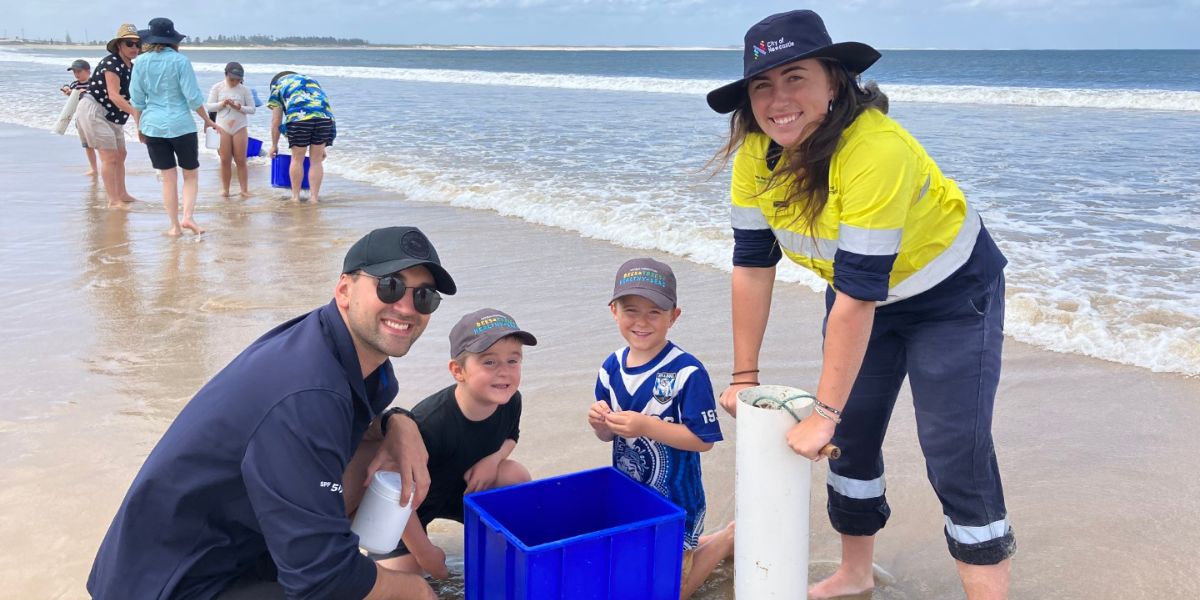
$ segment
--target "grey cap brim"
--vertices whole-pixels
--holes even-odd
[[[623,297],[630,296],[639,296],[648,299],[661,309],[666,310],[670,310],[675,307],[675,303],[669,298],[666,295],[653,290],[640,288],[624,289],[612,297],[610,304]]]
[[[475,353],[480,353],[485,351],[500,340],[506,337],[514,337],[520,340],[524,345],[531,346],[537,346],[537,339],[530,333],[522,330],[500,329],[495,329],[480,335],[470,343],[465,345],[461,351],[465,351]]]
[[[765,63],[762,69],[754,70],[743,78],[710,91],[706,96],[706,100],[711,109],[720,114],[725,114],[735,111],[746,99],[746,85],[750,79],[771,69],[800,60],[812,58],[832,58],[842,63],[848,71],[857,75],[862,73],[875,63],[882,55],[870,45],[859,42],[840,42],[805,53],[778,64]]]
[[[454,295],[457,290],[455,282],[447,271],[440,265],[434,262],[416,259],[399,259],[360,268],[361,270],[373,276],[380,277],[417,266],[425,266],[434,277],[436,289],[440,292],[449,295]]]

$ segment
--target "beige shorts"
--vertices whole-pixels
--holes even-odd
[[[681,573],[681,582],[686,582],[693,566],[694,556],[695,550],[685,550],[683,554]]]
[[[81,141],[88,147],[101,150],[123,150],[125,147],[124,130],[123,126],[108,121],[105,117],[107,112],[101,104],[90,95],[86,95],[79,103],[76,114],[76,126],[79,132]]]

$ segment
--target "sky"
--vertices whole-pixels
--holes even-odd
[[[165,16],[174,20],[178,31],[192,36],[239,35],[300,35],[360,38],[379,44],[627,46],[738,47],[747,28],[767,15],[799,8],[811,8],[821,14],[834,41],[862,41],[881,48],[990,49],[1059,49],[1200,48],[1200,0],[875,0],[818,1],[803,5],[775,0],[744,2],[730,0],[251,0],[169,4],[161,0],[88,1],[84,0],[0,0],[0,36],[63,39],[68,33],[74,40],[110,38],[121,22],[131,22],[143,29],[152,17]]]

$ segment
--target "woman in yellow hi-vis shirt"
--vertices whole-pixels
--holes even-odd
[[[911,380],[919,436],[931,482],[943,506],[946,539],[969,599],[1006,598],[1014,537],[1007,516],[991,435],[992,408],[1000,372],[1004,303],[1004,258],[957,185],[945,176],[916,140],[887,115],[887,98],[872,84],[862,88],[857,77],[881,56],[870,46],[855,42],[833,44],[820,17],[809,10],[768,16],[745,35],[744,78],[708,93],[707,102],[717,113],[732,113],[730,142],[719,155],[733,158],[731,218],[735,237],[732,284],[734,363],[731,384],[721,396],[721,406],[734,415],[737,391],[757,383],[758,357],[769,314],[776,263],[784,256],[816,272],[828,282],[823,361],[814,414],[791,429],[786,441],[799,454],[818,461],[820,449],[831,441],[842,449],[842,457],[831,464],[827,482],[829,520],[842,537],[842,563],[833,576],[810,587],[811,597],[822,598],[862,592],[873,587],[872,558],[875,536],[889,518],[881,445],[904,376]]]

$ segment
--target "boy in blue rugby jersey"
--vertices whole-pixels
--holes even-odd
[[[600,369],[596,386],[596,399],[587,418],[598,439],[613,443],[613,466],[660,493],[685,510],[684,551],[680,598],[688,598],[696,591],[719,562],[733,554],[734,524],[713,535],[701,538],[706,508],[699,455],[722,439],[711,382],[701,362],[669,341],[666,334],[681,313],[676,301],[676,279],[669,265],[647,258],[629,260],[618,269],[610,308],[619,330],[628,345],[610,355]]]

